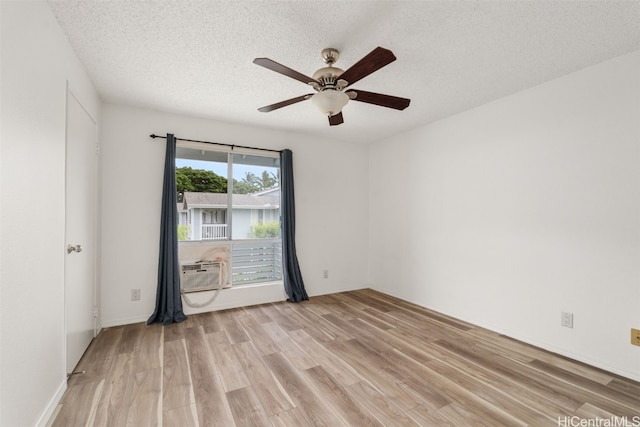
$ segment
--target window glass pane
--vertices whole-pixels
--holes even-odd
[[[272,239],[280,237],[280,215],[279,158],[241,154],[233,154],[232,159],[233,168],[232,223],[232,239],[236,240],[245,239]]]
[[[177,146],[176,167],[176,176],[178,207],[179,258],[182,268],[191,269],[209,259],[212,244],[216,248],[215,259],[221,258],[233,286],[282,280],[282,252],[280,234],[280,177],[279,158],[267,156],[232,153],[191,146]],[[200,281],[208,281],[208,269],[190,271]],[[208,283],[202,289],[217,287]]]
[[[179,215],[178,236],[181,241],[189,240],[193,241],[206,240],[225,240],[229,239],[227,216],[228,203],[227,184],[228,165],[227,160],[227,153],[181,147],[177,147],[176,154],[176,180],[178,195],[178,211]]]

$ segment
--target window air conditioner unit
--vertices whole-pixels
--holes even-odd
[[[181,289],[181,293],[198,292],[219,289],[222,284],[223,278],[221,262],[198,262],[194,263],[186,263],[181,265],[181,279],[180,283]],[[229,285],[223,287],[231,287]]]

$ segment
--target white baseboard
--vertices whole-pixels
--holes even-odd
[[[311,298],[312,297],[325,295],[329,295],[338,293],[347,292],[365,289],[369,289],[370,287],[366,285],[360,286],[350,286],[346,287],[334,288],[327,290],[323,290],[319,292],[308,292],[308,296]]]
[[[242,285],[222,290],[216,300],[209,304],[203,307],[190,307],[183,301],[183,310],[186,315],[196,314],[214,311],[271,303],[275,302],[286,301],[287,295],[285,294],[282,282],[271,282],[252,285]],[[152,313],[150,312],[143,316],[139,316],[126,318],[107,320],[103,320],[101,327],[105,328],[137,323],[146,322]],[[309,297],[319,296],[368,288],[368,286],[364,285],[328,289],[324,289],[319,292],[310,292]],[[200,303],[209,299],[215,291],[189,293],[189,298],[196,303]]]
[[[61,383],[51,399],[50,400],[45,409],[36,423],[36,427],[45,427],[49,425],[53,421],[52,416],[55,412],[67,388],[67,382],[65,378]]]
[[[202,313],[221,310],[282,301],[286,300],[286,295],[283,288],[282,282],[270,282],[260,284],[235,286],[230,288],[221,290],[216,300],[203,307],[189,307],[183,299],[183,311],[187,315]],[[110,327],[119,326],[136,323],[146,322],[152,313],[152,311],[143,316],[139,316],[127,318],[103,320],[102,327]],[[215,291],[189,293],[189,298],[195,303],[201,303],[209,299]]]

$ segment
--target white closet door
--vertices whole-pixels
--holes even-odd
[[[66,211],[65,290],[66,361],[67,373],[72,372],[94,336],[95,324],[94,307],[95,297],[96,245],[96,182],[97,160],[96,150],[97,134],[96,124],[70,91],[67,95],[66,179]]]

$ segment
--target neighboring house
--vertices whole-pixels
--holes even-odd
[[[224,193],[185,192],[183,196],[183,202],[178,204],[179,224],[185,224],[189,226],[189,235],[188,240],[228,240],[228,195]],[[233,194],[232,218],[233,226],[233,239],[242,239],[251,238],[253,226],[279,220],[280,196],[280,188],[275,188],[252,194]]]

